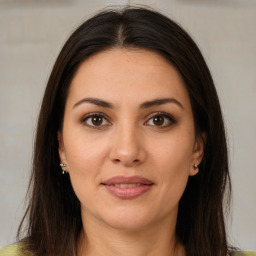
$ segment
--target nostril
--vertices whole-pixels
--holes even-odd
[[[118,159],[114,159],[115,164],[116,163],[124,162],[126,161],[121,161],[123,160],[116,158]],[[138,163],[141,161],[138,159],[136,159],[130,162],[131,163]]]

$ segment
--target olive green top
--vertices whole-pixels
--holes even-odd
[[[23,254],[19,253],[19,249],[17,248],[19,248],[17,244],[13,244],[8,246],[7,246],[1,249],[0,250],[0,256],[23,256],[21,255]]]
[[[28,255],[21,252],[20,247],[18,244],[14,244],[10,245],[1,249],[0,250],[0,256],[28,256]],[[256,256],[256,252],[248,251],[246,252],[237,252],[233,255],[236,256]]]
[[[9,245],[1,249],[0,247],[0,256],[33,256],[29,254],[30,253],[24,252],[21,248],[21,244],[19,243],[16,243]]]
[[[250,251],[244,251],[242,252],[238,252],[234,253],[234,256],[256,256],[256,252]],[[0,256],[2,256],[1,253]]]

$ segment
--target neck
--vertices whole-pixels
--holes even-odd
[[[84,222],[85,229],[81,232],[78,244],[78,256],[129,256],[133,255],[140,256],[185,256],[185,251],[183,246],[177,242],[175,235],[175,226],[169,226],[163,225],[148,227],[138,230],[122,230],[113,228],[106,225],[99,225],[94,222]]]

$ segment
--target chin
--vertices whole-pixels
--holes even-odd
[[[144,222],[146,221],[131,220],[123,219],[125,220],[118,219],[120,220],[112,220],[105,222],[107,225],[117,230],[128,231],[133,232],[142,230],[150,223]]]
[[[124,209],[120,210],[119,208],[119,211],[112,211],[108,214],[104,214],[104,218],[101,219],[109,226],[116,229],[130,231],[135,231],[140,230],[144,228],[154,221],[152,220],[152,216],[148,216],[149,212],[145,213],[140,212],[134,209]]]

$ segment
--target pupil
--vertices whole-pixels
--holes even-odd
[[[92,123],[95,125],[101,125],[103,120],[102,121],[102,117],[96,116],[95,115],[92,119]]]
[[[159,126],[163,124],[164,122],[164,118],[159,116],[158,117],[154,117],[153,121],[155,125],[158,125]]]

